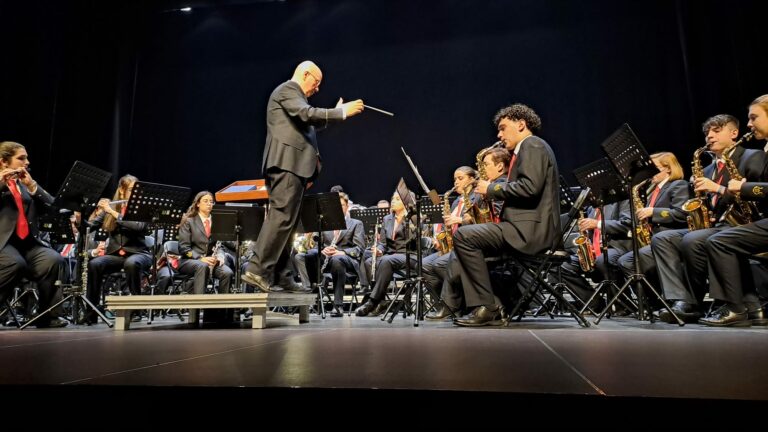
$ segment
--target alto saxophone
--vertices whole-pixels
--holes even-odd
[[[581,268],[585,273],[594,270],[596,259],[592,244],[585,231],[579,230],[580,235],[573,240],[573,244],[578,248],[576,252]],[[584,212],[580,210],[580,219],[584,219]]]
[[[470,220],[469,224],[476,224],[474,206],[470,198],[470,193],[474,187],[474,183],[472,183],[463,190],[461,194],[461,198],[463,202],[463,208],[461,216],[463,220],[464,214],[469,215]]]
[[[706,192],[702,191],[695,192],[695,197],[688,200],[682,205],[682,210],[688,213],[687,220],[689,231],[710,228],[712,225],[710,217],[711,212],[708,207]],[[692,164],[692,174],[694,178],[703,177],[704,173],[700,158],[701,154],[708,150],[708,144],[699,148],[694,152]]]
[[[440,246],[440,255],[444,255],[450,252],[453,248],[452,227],[443,224],[443,228],[441,232],[437,234],[436,241]],[[449,197],[453,191],[453,187],[444,194],[443,203],[443,217],[449,217],[451,213]]]
[[[734,201],[723,214],[720,220],[728,223],[732,226],[738,226],[753,222],[759,217],[759,211],[754,202],[743,200],[739,192],[734,192]],[[739,145],[743,142],[748,141],[753,137],[754,132],[748,132],[743,137],[723,151],[722,156],[729,174],[731,180],[742,180],[743,178],[734,162],[728,155],[732,149]]]
[[[639,246],[642,247],[649,245],[651,242],[652,231],[650,223],[647,221],[641,221],[638,219],[638,224],[636,228],[636,234]],[[653,179],[648,179],[632,187],[631,193],[633,205],[635,206],[636,212],[645,207],[644,206],[643,202],[640,198],[639,193],[639,189]]]
[[[493,207],[493,203],[488,201],[487,199],[480,199],[477,203],[472,206],[472,215],[475,223],[482,224],[480,223],[494,222]],[[483,180],[488,181],[488,177],[483,160],[488,153],[493,149],[503,147],[504,143],[501,140],[488,147],[481,149],[476,155],[476,164],[480,179]]]

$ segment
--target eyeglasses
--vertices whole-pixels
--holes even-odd
[[[317,83],[318,87],[320,85],[321,81],[321,79],[318,79],[311,71],[307,71],[308,74],[314,78]]]

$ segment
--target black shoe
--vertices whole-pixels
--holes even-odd
[[[491,326],[501,325],[504,323],[500,320],[502,309],[500,305],[493,305],[489,307],[483,306],[478,307],[472,312],[468,318],[455,320],[454,323],[461,326],[467,326],[471,327],[492,325]]]
[[[244,282],[257,288],[264,292],[272,292],[274,287],[271,287],[268,281],[263,277],[254,273],[245,270],[241,277]],[[282,291],[282,288],[281,288],[276,291]]]
[[[748,318],[751,322],[753,326],[768,326],[768,319],[765,318],[765,311],[761,308],[752,311],[748,311]]]
[[[709,326],[724,327],[728,326],[733,327],[749,327],[753,324],[748,318],[748,312],[733,312],[728,306],[723,305],[714,312],[711,316],[700,319],[698,323]]]
[[[671,306],[671,310],[685,323],[696,323],[702,315],[697,306],[683,301],[678,300]],[[678,323],[674,316],[669,310],[663,309],[659,314],[659,320],[667,323],[674,324]]]
[[[68,326],[68,321],[58,318],[48,319],[50,320],[41,319],[35,324],[37,328],[62,328]]]
[[[335,318],[342,317],[344,316],[343,307],[344,306],[334,306],[334,310],[331,312],[330,316]]]
[[[452,309],[445,305],[442,305],[438,310],[425,316],[425,319],[430,320],[442,320],[452,316]]]
[[[367,316],[377,307],[377,303],[375,303],[370,299],[363,304],[363,305],[356,309],[355,314],[360,317]]]

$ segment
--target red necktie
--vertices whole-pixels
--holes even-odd
[[[716,184],[721,185],[723,179],[723,175],[722,171],[724,166],[724,164],[723,160],[718,160],[717,163],[717,174],[716,172],[717,179]],[[715,207],[720,196],[719,194],[715,193],[714,193],[712,197],[711,203],[713,208]]]
[[[398,224],[397,220],[394,221],[393,230],[393,235],[392,240],[394,241],[396,238],[396,236],[398,228]]]
[[[459,200],[457,207],[455,211],[456,216],[461,217],[462,213],[463,205],[463,200]],[[459,226],[459,224],[454,224],[451,229],[452,229],[452,234],[455,234]]]
[[[507,179],[508,180],[510,179],[512,170],[515,164],[517,156],[517,154],[513,153],[512,156],[510,163],[508,172]]]
[[[593,231],[593,235],[592,244],[594,253],[596,258],[600,256],[602,252],[600,248],[601,236],[601,229],[598,228],[600,224],[601,218],[602,220],[600,209],[596,209],[595,214],[595,218],[597,219],[598,225]]]
[[[658,186],[656,186],[649,200],[648,208],[649,207],[653,207],[660,193],[660,187]]]
[[[206,236],[210,238],[211,230],[211,224],[210,219],[206,219],[204,222]]]
[[[15,180],[9,180],[7,183],[9,189],[12,194],[18,210],[18,214],[16,226],[16,232],[19,238],[23,240],[28,236],[29,232],[29,227],[24,210],[21,196],[20,192],[16,184]]]
[[[63,257],[68,257],[74,246],[74,244],[67,244],[63,249],[60,254]]]

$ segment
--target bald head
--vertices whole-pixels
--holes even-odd
[[[311,96],[319,91],[320,84],[323,77],[322,72],[318,66],[312,61],[307,60],[300,63],[296,68],[293,75],[292,80],[298,83],[307,97]]]

